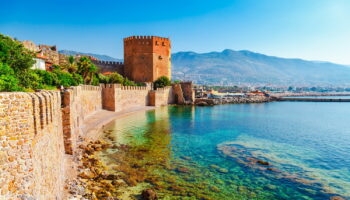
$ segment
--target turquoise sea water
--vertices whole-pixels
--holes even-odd
[[[281,97],[284,98],[314,98],[329,99],[350,99],[350,96],[293,96],[291,97]]]
[[[106,165],[117,165],[121,163],[131,162],[127,173],[136,166],[138,171],[145,170],[135,178],[140,186],[156,189],[162,199],[316,199],[323,200],[335,196],[350,200],[350,103],[277,102],[261,104],[231,104],[208,107],[182,107],[172,106],[159,108],[153,111],[137,113],[115,121],[106,126],[105,130],[112,130],[117,144],[124,144],[130,147],[127,151],[118,151],[108,150],[100,156],[107,160]],[[267,165],[257,161],[269,162]],[[137,166],[141,161],[144,166]],[[128,177],[134,176],[129,173]],[[118,159],[114,158],[118,154]]]

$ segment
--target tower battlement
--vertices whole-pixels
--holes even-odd
[[[170,39],[168,38],[161,37],[155,36],[133,36],[125,38],[124,39],[124,46],[140,45],[157,46],[163,46],[170,47],[171,45]]]

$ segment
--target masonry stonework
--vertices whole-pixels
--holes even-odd
[[[98,67],[99,71],[99,72],[103,74],[109,72],[115,72],[119,73],[119,74],[124,76],[124,64],[121,62],[108,61],[92,60],[93,63]]]
[[[72,87],[64,92],[63,99],[62,109],[63,127],[63,132],[66,154],[72,154],[73,152],[74,146],[78,137],[82,134],[79,128],[83,123],[84,119],[93,113],[102,109],[102,88],[98,86],[80,85],[81,86]]]
[[[151,85],[141,87],[114,85],[88,86],[84,85],[73,87],[62,92],[56,91],[44,91],[32,93],[15,92],[11,93],[0,93],[0,199],[13,199],[58,200],[62,199],[65,174],[65,166],[68,155],[72,155],[77,148],[77,140],[80,136],[84,138],[83,128],[86,124],[86,120],[95,113],[104,109],[116,112],[129,111],[139,107],[152,106],[161,106],[176,103],[176,95],[180,95],[184,100],[180,83],[169,87],[153,90]]]
[[[173,93],[173,88],[170,86],[163,88],[159,88],[156,90],[154,90],[150,91],[149,98],[149,102],[151,106],[157,106],[155,107],[173,104],[175,103],[175,99]]]
[[[118,112],[130,109],[147,106],[149,105],[149,91],[151,90],[151,86],[150,85],[146,86],[122,86],[119,84],[107,84],[103,87],[102,91],[104,100],[103,99],[104,104],[104,108],[108,110]]]
[[[171,80],[171,44],[169,39],[160,37],[150,36],[133,36],[124,39],[124,70],[125,76],[132,80],[136,82],[153,82],[162,76],[166,76]]]
[[[60,111],[61,100],[58,92],[45,91],[36,93],[0,93],[0,154],[0,199],[60,199],[63,192],[64,152]]]

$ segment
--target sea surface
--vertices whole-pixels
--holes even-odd
[[[350,96],[291,96],[289,97],[281,97],[284,98],[313,98],[328,99],[350,99]]]
[[[125,178],[129,186],[124,189],[129,192],[121,196],[122,199],[130,199],[133,193],[140,194],[141,189],[150,188],[155,190],[161,199],[213,199],[217,200],[246,199],[290,199],[297,200],[307,199],[326,200],[336,196],[345,199],[350,199],[350,103],[306,102],[274,102],[261,104],[231,104],[208,107],[174,106],[162,107],[155,110],[136,113],[115,121],[107,125],[104,130],[106,139],[108,130],[113,137],[114,144],[119,145],[119,149],[111,149],[101,152],[99,156],[110,169],[119,171]]]

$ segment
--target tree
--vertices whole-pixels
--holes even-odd
[[[77,72],[82,76],[85,83],[87,84],[91,84],[93,80],[94,75],[97,70],[97,67],[93,64],[89,58],[85,57],[81,57],[77,65],[78,65],[78,70]]]
[[[163,88],[163,87],[171,85],[171,82],[168,77],[164,76],[162,76],[158,78],[154,83],[154,87],[155,89],[159,88]]]
[[[114,72],[115,73],[111,73],[106,76],[109,78],[109,83],[115,84],[116,83],[122,84],[124,83],[124,79],[123,76],[118,73]]]
[[[21,87],[17,85],[19,85],[19,81],[15,75],[13,69],[6,64],[0,63],[0,91],[8,91],[6,92],[13,91],[21,91],[24,89]]]
[[[9,37],[4,35],[0,34],[0,63],[3,63],[7,65],[13,69],[15,73],[30,69],[33,65],[35,61],[33,60],[34,52],[32,52],[25,48],[23,46],[20,42],[16,41]]]
[[[70,73],[73,73],[77,71],[77,66],[74,56],[69,56],[67,59],[68,63],[64,66],[65,70]]]

